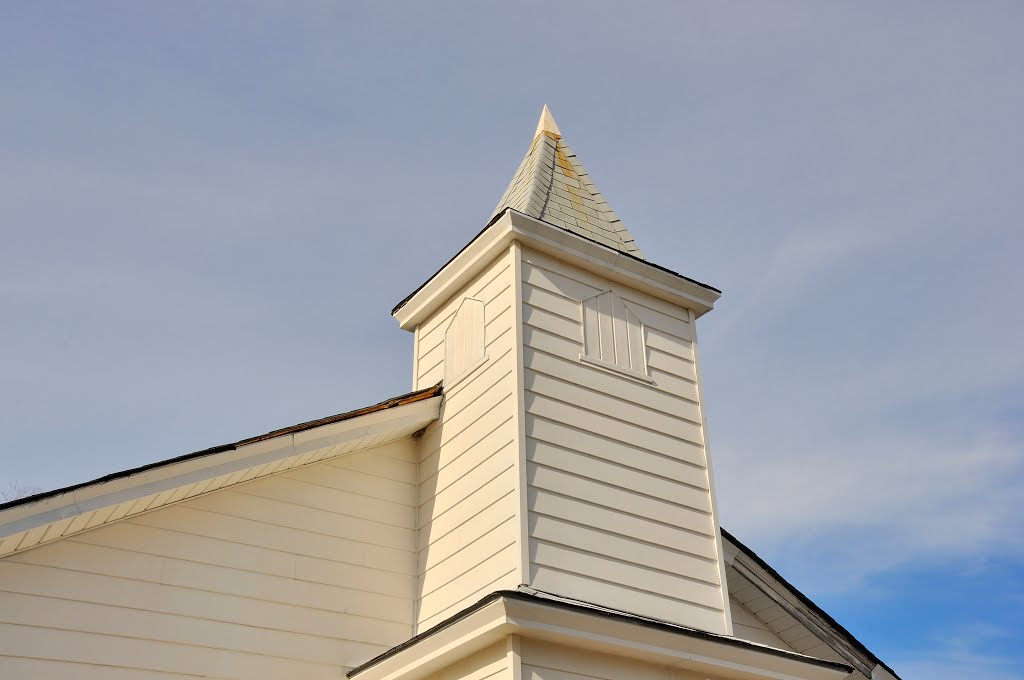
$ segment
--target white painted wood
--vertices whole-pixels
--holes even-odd
[[[510,248],[470,281],[447,302],[438,306],[435,314],[422,320],[415,350],[421,366],[421,386],[440,375],[459,373],[451,387],[447,381],[440,418],[428,427],[420,440],[417,503],[417,578],[416,631],[422,631],[493,590],[517,586],[520,580],[519,539],[516,452],[519,446],[517,413],[519,381],[515,301],[515,252]],[[468,300],[480,300],[479,315],[474,311],[467,318],[483,328],[485,362],[477,366],[459,359],[455,367],[446,366],[464,351],[453,342],[478,342],[480,336],[466,333],[462,339],[451,333],[474,303]],[[448,339],[438,343],[436,338],[447,330]]]
[[[697,388],[690,311],[529,249],[522,252],[525,443],[531,567],[530,585],[544,591],[720,633],[729,632],[729,617],[708,468],[702,408]],[[649,373],[651,384],[634,380]]]
[[[485,341],[484,300],[467,297],[462,299],[458,309],[446,330],[444,342],[445,358],[445,385],[450,386],[464,375],[485,360]]]
[[[517,476],[515,492],[517,533],[517,541],[519,548],[519,566],[517,579],[521,585],[529,581],[530,568],[529,545],[529,516],[528,493],[529,487],[526,468],[526,434],[527,420],[525,410],[525,358],[523,337],[525,313],[525,307],[523,303],[522,248],[520,244],[514,241],[512,247],[514,287],[515,293],[514,308],[516,379],[515,393],[516,407],[514,416],[517,440],[515,446]],[[509,644],[509,653],[513,660],[513,674],[517,680],[521,678],[521,665],[519,655],[519,641],[517,636],[511,636]]]
[[[717,555],[717,563],[723,598],[726,604],[724,608],[725,628],[726,633],[730,635],[734,634],[731,609],[728,605],[729,599],[728,579],[726,573],[726,563],[720,526],[720,522],[716,499],[713,469],[710,462],[709,442],[705,433],[704,443],[707,462],[709,497],[711,501],[711,512],[715,529],[715,547]],[[696,318],[694,310],[688,310],[694,365],[700,405],[700,420],[702,431],[707,433],[707,416],[703,401],[703,392],[698,365],[698,344],[696,330]]]
[[[513,680],[513,673],[505,641],[501,641],[472,654],[453,664],[431,675],[432,680]]]
[[[0,514],[0,556],[19,550],[25,550],[105,524],[141,514],[201,494],[328,458],[402,439],[421,429],[436,417],[441,399],[436,397],[293,433],[258,441],[213,454],[192,457],[105,482],[91,484],[31,503],[10,508]],[[15,535],[21,536],[17,542],[8,539]]]
[[[667,667],[605,654],[582,650],[524,637],[522,642],[523,680],[671,680],[670,671]]]
[[[584,330],[584,352],[581,358],[591,362],[602,364],[616,370],[647,378],[646,350],[643,326],[637,317],[613,291],[609,290],[586,299],[581,302]]]
[[[735,636],[739,638],[781,649],[795,651],[791,646],[774,632],[763,622],[751,613],[738,601],[730,596],[730,606]]]
[[[413,600],[416,593],[417,486],[409,478],[416,445],[407,439],[344,458],[266,477],[154,510],[0,559],[0,678],[131,677],[337,678],[345,671],[411,636]]]
[[[506,253],[512,241],[518,241],[533,251],[551,254],[582,270],[593,271],[617,284],[636,290],[680,308],[693,308],[699,316],[712,308],[720,293],[670,272],[626,256],[560,228],[520,213],[509,211],[497,217],[491,226],[468,245],[441,270],[397,308],[393,314],[403,329],[410,330],[437,313],[438,307],[473,280],[497,258]]]

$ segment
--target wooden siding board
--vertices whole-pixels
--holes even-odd
[[[688,626],[706,630],[722,629],[724,615],[721,610],[694,605],[661,595],[649,593],[617,583],[593,578],[587,575],[563,570],[531,562],[531,585],[539,590],[562,594],[623,611],[640,612],[647,616],[668,621],[686,620]]]
[[[700,443],[702,439],[699,410],[696,405],[677,398],[674,405],[662,403],[660,408],[653,408],[612,392],[599,391],[605,384],[601,378],[577,382],[563,375],[552,375],[531,367],[526,370],[526,389],[565,402],[573,403],[577,400],[585,399],[586,409],[604,414],[613,414],[638,426],[664,433],[674,437]]]
[[[266,655],[242,653],[208,647],[185,645],[168,642],[80,632],[56,628],[45,628],[0,624],[0,658],[9,654],[48,659],[58,654],[61,660],[96,665],[109,665],[111,659],[126,659],[121,667],[139,668],[143,670],[200,675],[217,675],[243,677],[259,680],[284,677],[325,678],[337,677],[336,666],[284,659]]]
[[[0,559],[0,676],[12,669],[61,669],[65,676],[98,677],[97,668],[110,669],[110,678],[137,671],[139,675],[234,677],[332,677],[412,635],[416,564],[416,486],[409,483],[411,442],[401,441],[379,447],[384,463],[375,469],[372,456],[359,460],[351,471],[341,463],[257,478],[233,489],[211,492],[199,484],[181,494],[206,492],[172,506],[139,513],[139,502],[125,503],[115,513],[132,517]],[[400,526],[375,521],[381,516],[397,522]],[[145,505],[161,500],[156,493]],[[206,487],[229,480],[227,475]]]
[[[0,622],[43,629],[60,620],[62,630],[146,640],[148,635],[158,634],[162,641],[183,645],[206,647],[212,639],[221,641],[219,647],[228,651],[266,655],[294,661],[341,665],[355,657],[374,653],[380,646],[362,643],[339,643],[337,639],[322,632],[301,634],[247,623],[218,621],[187,616],[61,599],[11,593],[0,593]]]
[[[636,495],[628,490],[532,463],[527,463],[527,472],[531,486],[581,500],[596,505],[638,517],[652,519],[676,526],[680,529],[706,535],[711,539],[714,535],[714,525],[709,515],[652,498]]]
[[[507,448],[514,443],[515,435],[515,423],[509,420],[503,422],[499,427],[486,435],[474,445],[470,446],[456,458],[448,463],[442,468],[424,479],[419,491],[421,508],[425,506],[438,496],[453,491],[457,491],[460,482],[465,490],[467,483],[464,479],[497,456],[501,457],[507,454]],[[434,516],[439,513],[424,513],[424,516]],[[506,465],[509,461],[500,461]],[[470,490],[476,490],[470,485]]]
[[[427,568],[428,564],[435,565],[439,564],[456,554],[463,548],[503,526],[510,520],[515,518],[514,509],[510,502],[502,502],[504,497],[487,506],[447,533],[440,536],[431,536],[429,531],[423,531],[420,544],[423,549],[419,552],[418,572],[423,573]],[[425,550],[429,546],[429,552]]]
[[[536,464],[627,490],[635,494],[656,499],[703,513],[710,513],[712,507],[706,490],[662,477],[648,474],[641,470],[611,462],[556,445],[552,445],[530,437],[526,446],[527,460]]]
[[[703,448],[700,443],[691,441],[631,424],[626,421],[613,418],[608,414],[579,407],[577,404],[557,400],[542,394],[527,391],[525,399],[527,413],[558,421],[574,428],[591,431],[601,436],[651,451],[674,456],[698,466],[704,466]]]
[[[546,256],[524,250],[522,270],[525,440],[531,566],[530,583],[539,589],[718,632],[728,632],[729,621],[715,527],[689,311],[616,284]],[[614,366],[643,371],[643,358],[653,383],[614,370]],[[583,351],[612,365],[607,370],[580,362]],[[583,312],[590,304],[598,314]]]
[[[505,444],[486,459],[437,495],[432,496],[421,505],[421,516],[437,518],[442,516],[448,511],[461,504],[464,500],[477,493],[480,488],[490,481],[513,467],[514,461],[510,459],[509,452],[512,444]]]
[[[500,516],[513,507],[514,499],[510,499],[514,489],[514,469],[510,469],[481,488],[481,492],[468,499],[461,505],[456,507],[441,517],[430,519],[421,527],[419,544],[421,552],[426,550],[435,542],[443,539],[453,532],[457,531],[492,507],[501,508],[493,519],[497,523],[503,521]],[[442,549],[435,553],[440,556],[446,555]],[[483,528],[478,525],[473,531],[478,533]]]
[[[554,517],[531,513],[530,520],[531,535],[540,543],[559,546],[576,551],[581,555],[597,556],[613,566],[612,572],[617,572],[623,580],[623,584],[638,588],[648,588],[648,572],[658,571],[687,587],[690,581],[712,587],[716,593],[719,589],[717,563],[711,560],[644,541],[609,533],[587,526],[576,524]],[[717,594],[715,606],[722,608],[722,598]],[[559,563],[545,562],[549,566],[559,567]],[[571,556],[565,555],[566,565]],[[538,547],[537,553],[544,552]]]
[[[498,421],[479,421],[472,426],[463,445],[453,450],[449,449],[441,450],[429,455],[421,466],[422,481],[418,492],[421,505],[441,491],[446,489],[460,477],[476,467],[496,452],[502,449],[515,438],[515,427],[511,417]],[[424,522],[430,518],[423,517]]]
[[[496,575],[513,571],[517,565],[517,546],[511,544],[477,564],[458,565],[467,567],[465,571],[458,572],[458,576],[440,587],[422,596],[420,600],[420,613],[421,621],[425,621],[452,607],[454,603],[462,602],[494,582]]]
[[[596,529],[624,537],[643,537],[647,541],[681,552],[686,552],[710,559],[715,557],[714,546],[707,535],[689,531],[680,531],[678,526],[661,518],[646,518],[580,500],[574,497],[533,487],[529,494],[529,509],[539,515],[553,517],[580,524],[589,524]]]
[[[231,518],[255,520],[272,526],[273,535],[290,536],[280,532],[279,528],[300,530],[299,538],[306,532],[392,548],[408,548],[414,533],[412,529],[351,514],[343,514],[351,511],[342,505],[327,509],[303,504],[300,499],[288,500],[252,492],[246,487],[225,490],[218,494],[200,497],[189,501],[188,510],[181,512],[201,521],[209,520],[200,513],[207,512]],[[168,526],[159,518],[151,519],[143,515],[132,522],[154,526]],[[286,550],[290,552],[298,548],[291,539],[285,539]],[[230,528],[226,527],[226,532],[214,537],[230,536]],[[346,500],[358,501],[358,497],[345,495]],[[365,536],[369,527],[373,528],[373,536]]]
[[[642,449],[633,445],[577,428],[534,414],[528,423],[527,436],[535,440],[604,460],[617,465],[645,471],[654,476],[687,484],[692,487],[707,488],[707,476],[705,468],[669,455]]]
[[[514,249],[508,249],[421,324],[415,350],[421,382],[444,373],[445,330],[465,297],[483,300],[486,361],[455,377],[455,385],[447,385],[440,418],[428,427],[419,441],[418,482],[417,631],[476,594],[481,587],[501,581],[517,562],[508,560],[509,547],[516,545],[517,536],[512,518],[516,516],[515,475],[517,361],[515,320],[517,316]]]
[[[475,576],[486,574],[494,577],[493,579],[433,614],[419,616],[417,625],[420,631],[426,630],[478,601],[487,594],[500,590],[517,588],[518,566],[509,560],[513,557],[505,554],[505,559],[498,559],[486,566],[496,568],[485,570],[478,570]],[[510,566],[509,570],[502,574],[500,566],[508,561]],[[511,546],[510,552],[517,552],[517,546]],[[477,581],[473,581],[475,586]]]
[[[72,673],[75,680],[182,680],[192,678],[202,678],[206,680],[227,680],[208,675],[172,673],[163,671],[152,671],[136,668],[120,667],[109,665],[79,663],[60,660],[30,658],[26,656],[5,656],[0,659],[0,677],[22,680],[52,680],[56,678],[67,677]]]
[[[421,595],[425,597],[461,578],[470,571],[504,550],[516,541],[516,527],[514,521],[507,520],[482,536],[463,545],[458,552],[445,560],[425,562],[426,568],[421,577]],[[460,565],[451,565],[452,558],[457,558]]]

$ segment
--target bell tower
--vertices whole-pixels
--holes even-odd
[[[485,229],[392,312],[402,327],[415,333],[413,388],[444,382],[443,412],[420,439],[418,630],[429,628],[493,591],[520,587],[716,633],[731,634],[732,629],[700,382],[696,323],[715,303],[721,292],[646,260],[630,232],[610,207],[545,107],[529,149]]]

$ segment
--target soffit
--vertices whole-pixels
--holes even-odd
[[[806,596],[790,584],[760,557],[728,532],[722,529],[723,548],[725,552],[727,581],[731,598],[735,600],[796,651],[810,656],[852,664],[857,670],[854,677],[873,677],[873,670],[880,666],[894,677],[898,677],[854,636]]]

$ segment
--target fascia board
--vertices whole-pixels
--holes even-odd
[[[742,553],[737,552],[731,561],[730,566],[746,579],[756,588],[795,619],[816,637],[832,649],[860,672],[868,677],[872,677],[873,660],[868,659],[851,645],[823,619],[779,584],[772,576]]]
[[[570,232],[518,212],[507,210],[393,313],[402,330],[413,330],[429,316],[431,312],[446,301],[453,291],[459,290],[496,258],[505,253],[514,239],[525,247],[534,249],[674,304],[692,309],[698,317],[711,310],[721,294],[683,277],[601,245]]]
[[[576,234],[518,212],[509,212],[514,231],[525,246],[530,247],[661,299],[693,310],[698,317],[711,310],[721,294],[686,278],[620,252],[588,240]]]
[[[806,662],[791,656],[781,656],[756,649],[754,643],[737,646],[723,642],[687,636],[577,611],[561,610],[540,603],[512,600],[507,602],[507,610],[519,636],[539,639],[676,668],[721,675],[730,678],[749,680],[835,680],[849,676],[846,670],[823,666],[808,657]]]
[[[459,290],[469,282],[500,254],[506,251],[512,239],[511,212],[507,211],[482,232],[447,264],[410,297],[406,303],[392,313],[402,329],[410,331],[427,318],[432,311],[449,297],[451,291]]]
[[[317,449],[355,441],[370,436],[392,433],[396,439],[411,434],[438,418],[441,396],[367,414],[348,420],[241,446],[236,448],[152,469],[121,479],[99,483],[32,503],[14,507],[0,513],[0,538],[41,527],[89,512],[171,490],[209,479],[250,469]]]
[[[411,640],[349,674],[356,680],[415,680],[426,677],[509,635],[517,635],[680,669],[697,671],[738,680],[837,680],[848,677],[848,668],[791,653],[780,655],[778,651],[745,641],[739,645],[649,627],[584,611],[564,609],[548,603],[521,599],[495,592],[480,608]]]

